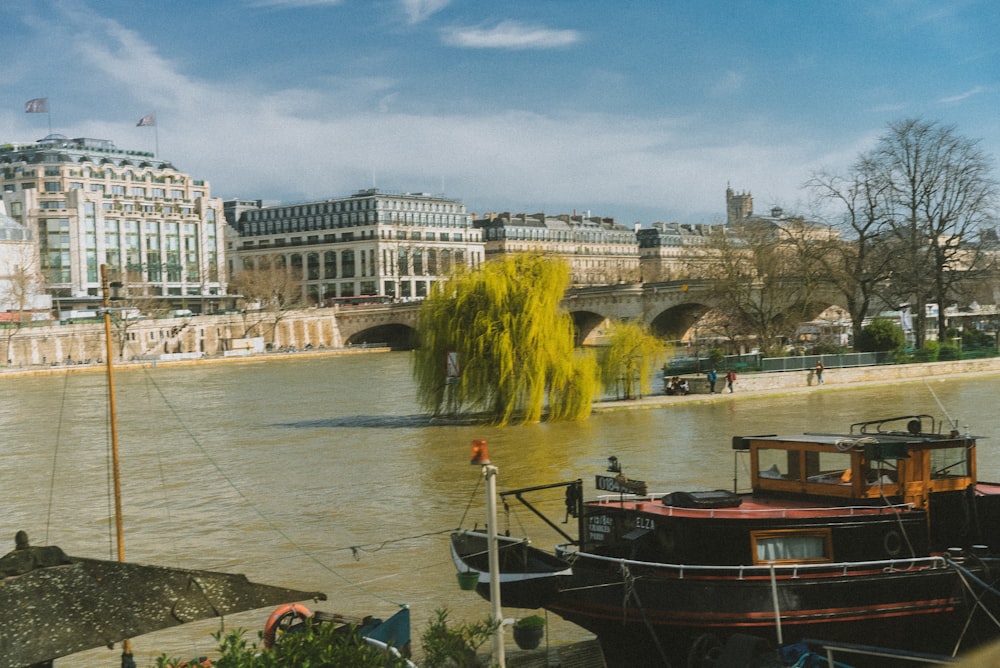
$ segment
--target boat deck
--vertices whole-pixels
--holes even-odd
[[[586,504],[593,506],[613,506],[649,514],[674,517],[747,519],[770,518],[822,518],[877,515],[889,513],[910,512],[914,509],[910,504],[900,504],[889,506],[855,505],[842,505],[818,506],[813,502],[790,499],[758,498],[747,495],[741,497],[742,503],[736,507],[694,508],[665,505],[656,496],[637,498],[614,496],[610,495]],[[1000,494],[1000,485],[996,489]]]

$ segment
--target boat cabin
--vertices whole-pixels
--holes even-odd
[[[930,495],[946,492],[964,492],[976,484],[975,437],[952,431],[947,434],[936,433],[935,420],[928,415],[902,417],[853,424],[849,434],[805,434],[793,436],[751,436],[733,438],[733,449],[749,451],[752,490],[755,496],[778,495],[833,498],[842,503],[881,503],[887,500],[911,504],[915,508],[928,510]]]

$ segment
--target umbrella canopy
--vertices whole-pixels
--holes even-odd
[[[65,656],[189,622],[308,599],[326,600],[325,594],[252,583],[244,575],[134,564],[66,556],[59,547],[25,547],[0,558],[0,641],[0,668],[16,668]]]

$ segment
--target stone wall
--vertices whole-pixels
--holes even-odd
[[[824,373],[824,382],[826,386],[849,385],[855,383],[896,380],[904,381],[966,373],[985,372],[1000,372],[1000,357],[959,361],[948,361],[928,363],[835,368],[827,368]],[[811,369],[795,371],[738,374],[734,387],[735,391],[767,391],[810,387],[818,384],[815,372]],[[710,390],[704,374],[685,374],[693,394],[707,394]],[[716,386],[716,392],[726,392],[725,372],[721,371]]]
[[[267,318],[230,314],[168,318],[155,318],[113,323],[111,332],[114,360],[153,359],[162,353],[200,353],[206,356],[219,356],[232,347],[231,340],[260,335],[271,348],[337,348],[343,345],[333,309],[286,311],[276,324],[273,316]],[[54,364],[100,362],[107,355],[103,321],[95,320],[82,323],[24,327],[20,329],[0,329],[0,345],[8,366],[17,368]]]

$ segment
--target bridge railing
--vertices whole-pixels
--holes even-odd
[[[868,366],[894,363],[892,353],[886,352],[867,352],[863,353],[823,354],[770,358],[761,359],[760,370],[764,372],[789,371],[796,371],[813,369],[821,360],[825,368],[838,368]]]
[[[814,369],[821,360],[825,368],[842,368],[891,364],[895,361],[891,352],[868,352],[864,353],[824,354],[763,358],[759,354],[733,355],[725,356],[718,369],[732,369],[738,372],[745,371],[776,372],[797,371]],[[713,361],[708,357],[682,357],[672,358],[664,367],[664,374],[670,376],[707,371],[713,367]]]

